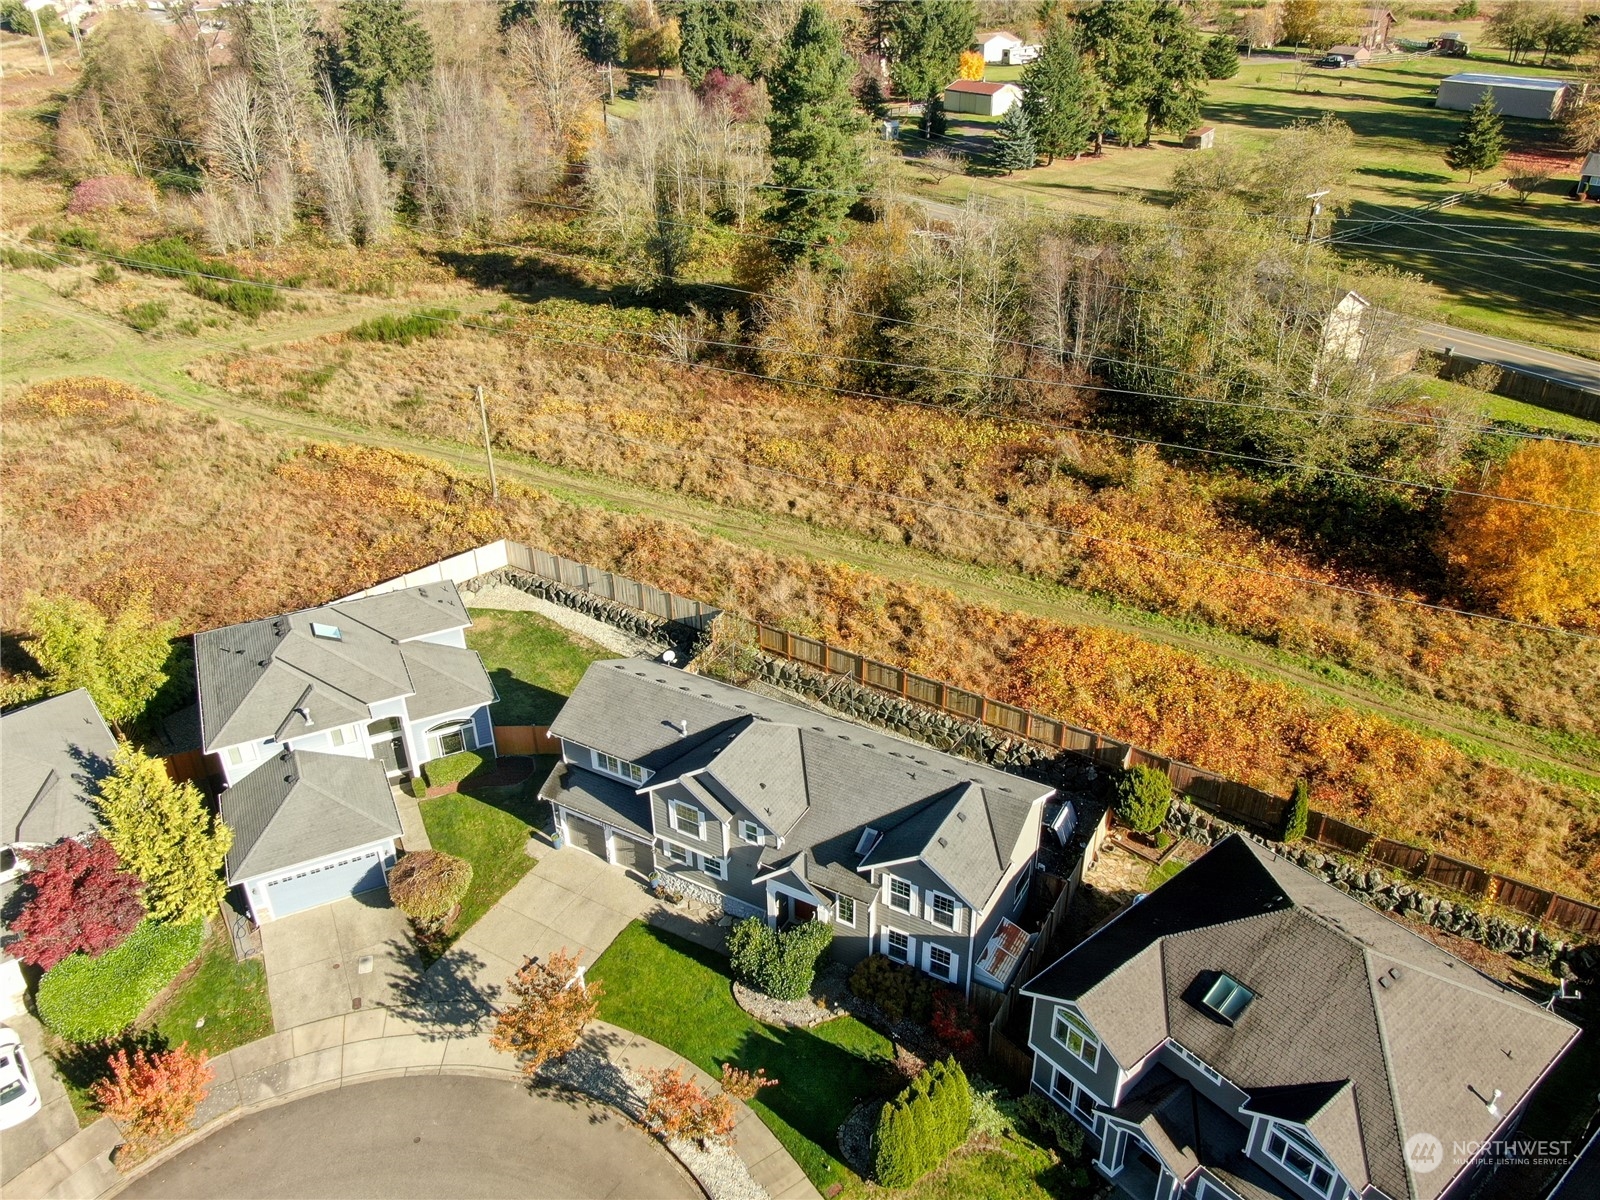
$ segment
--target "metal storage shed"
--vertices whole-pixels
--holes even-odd
[[[1436,107],[1459,111],[1470,110],[1486,93],[1493,94],[1496,111],[1501,115],[1528,119],[1554,120],[1560,112],[1569,85],[1562,80],[1472,73],[1460,73],[1440,81]]]

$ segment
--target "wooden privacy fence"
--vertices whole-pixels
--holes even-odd
[[[704,630],[719,613],[719,609],[639,581],[515,542],[506,542],[508,564],[569,588],[603,598],[666,620]]]
[[[209,757],[199,750],[189,750],[165,757],[162,762],[169,777],[175,783],[194,782],[204,785],[214,776],[220,775],[220,771],[214,769],[214,760],[208,761]]]
[[[1101,765],[1120,768],[1146,766],[1165,773],[1178,793],[1227,820],[1276,837],[1289,800],[1103,735],[833,646],[759,622],[746,621],[764,652],[854,680],[867,688],[933,708],[1011,736],[1084,756]],[[1517,915],[1589,936],[1600,936],[1600,907],[1491,872],[1482,867],[1387,838],[1314,810],[1309,815],[1307,837],[1322,846],[1352,856],[1362,855],[1405,874],[1473,898],[1485,899]]]
[[[548,726],[517,725],[511,726],[496,725],[493,729],[495,744],[500,755],[522,755],[555,754],[560,752],[560,740],[550,735]]]

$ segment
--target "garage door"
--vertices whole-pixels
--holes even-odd
[[[606,857],[604,831],[601,824],[578,816],[568,812],[566,819],[568,834],[572,845],[590,852],[602,858]]]
[[[619,834],[613,834],[613,847],[617,864],[636,871],[642,875],[648,876],[655,870],[651,844]]]
[[[384,886],[381,851],[375,848],[361,855],[296,873],[267,885],[268,902],[274,917],[279,918],[325,904],[341,898]]]

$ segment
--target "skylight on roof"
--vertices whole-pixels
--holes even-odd
[[[331,640],[342,640],[342,632],[338,626],[324,623],[311,622],[311,631],[314,637],[323,638]]]
[[[1233,1025],[1255,997],[1255,993],[1241,983],[1225,973],[1220,973],[1207,991],[1202,1001],[1205,1006],[1229,1024]]]
[[[864,857],[869,854],[876,845],[880,837],[879,832],[868,825],[863,831],[858,840],[856,851],[857,855]]]

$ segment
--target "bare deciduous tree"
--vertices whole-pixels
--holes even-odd
[[[505,50],[513,78],[527,94],[529,106],[546,131],[549,145],[567,158],[586,140],[596,120],[601,91],[597,73],[555,11],[548,7],[531,19],[518,22],[505,37]]]
[[[253,187],[264,173],[264,136],[266,122],[260,95],[253,80],[246,74],[236,72],[217,79],[206,95],[206,117],[202,139],[208,173],[213,176]]]

